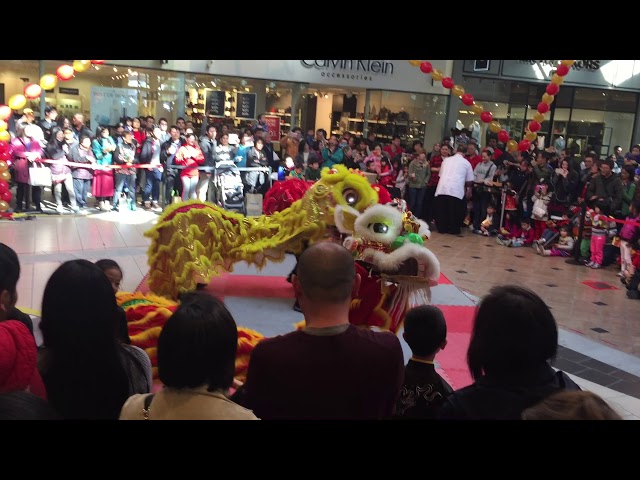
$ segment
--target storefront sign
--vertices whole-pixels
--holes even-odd
[[[315,69],[320,71],[320,76],[330,78],[342,78],[355,79],[372,82],[375,75],[393,75],[394,69],[394,64],[388,61],[374,60],[300,60],[303,67],[310,69]]]
[[[275,140],[280,139],[280,135],[281,121],[280,117],[276,116],[265,116],[264,119],[267,126],[267,129],[270,134],[270,138]]]
[[[134,117],[138,116],[137,103],[138,94],[136,89],[132,89],[92,86],[91,89],[91,100],[90,104],[92,125],[94,124],[113,126],[117,124],[122,117]]]
[[[205,111],[207,115],[212,115],[218,117],[224,117],[225,105],[225,101],[226,91],[216,91],[208,89],[205,89]]]
[[[237,93],[237,103],[236,108],[235,117],[241,119],[256,119],[256,112],[257,94],[253,93]]]
[[[59,87],[59,92],[60,94],[79,95],[79,89],[71,88]]]
[[[640,61],[636,60],[576,60],[563,85],[592,87],[597,88],[614,88],[632,91],[640,91]],[[518,80],[524,80],[541,83],[549,82],[559,61],[553,60],[491,60],[489,69],[485,71],[475,71],[475,60],[464,60],[463,72],[474,76]]]
[[[171,61],[162,69],[235,77],[247,80],[251,84],[255,78],[257,86],[259,81],[267,83],[273,81],[304,83],[333,86],[397,91],[417,93],[444,94],[451,93],[438,82],[432,83],[429,77],[421,73],[419,69],[410,65],[407,60],[234,60],[190,60],[188,61]],[[447,76],[451,76],[453,60],[432,60],[433,67],[439,69]]]

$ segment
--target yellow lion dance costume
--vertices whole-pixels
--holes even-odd
[[[248,217],[228,211],[209,203],[190,201],[168,207],[159,218],[158,223],[144,234],[153,240],[148,251],[149,268],[148,284],[152,293],[119,293],[118,302],[126,311],[132,343],[146,350],[155,368],[157,340],[163,325],[176,308],[181,293],[195,290],[199,284],[208,284],[213,276],[232,271],[236,263],[243,261],[261,268],[269,261],[283,261],[287,252],[298,254],[309,244],[328,238],[339,241],[346,235],[345,245],[353,251],[361,274],[368,272],[368,285],[352,306],[353,323],[375,326],[397,332],[413,292],[425,292],[439,278],[439,264],[431,252],[423,246],[423,240],[429,237],[428,227],[408,212],[400,213],[397,208],[378,204],[379,187],[372,187],[361,173],[353,172],[339,164],[330,169],[323,169],[320,180],[308,188],[302,197],[285,208],[270,215]],[[238,356],[236,362],[236,378],[244,380],[251,350],[263,337],[260,333],[239,326]],[[372,226],[386,225],[384,234],[368,229]],[[409,263],[415,267],[404,272],[402,266]],[[366,211],[375,206],[369,215]]]

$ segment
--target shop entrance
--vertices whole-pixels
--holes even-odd
[[[301,126],[304,132],[310,130],[325,129],[329,135],[333,134],[339,135],[347,131],[362,138],[365,114],[366,93],[365,89],[353,89],[315,85],[310,85],[303,89],[300,102],[301,108]]]

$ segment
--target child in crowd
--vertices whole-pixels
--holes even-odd
[[[604,255],[604,246],[607,239],[609,224],[612,220],[608,217],[609,211],[609,205],[607,201],[603,199],[599,199],[596,203],[594,210],[591,214],[592,223],[590,249],[591,255],[591,261],[585,265],[598,270],[602,266]]]
[[[521,232],[520,227],[520,222],[518,218],[517,211],[510,212],[505,212],[505,220],[504,224],[500,229],[498,236],[500,238],[503,240],[519,236]]]
[[[550,249],[545,249],[543,243],[536,243],[537,253],[546,256],[557,256],[570,257],[574,247],[574,240],[571,234],[569,225],[563,225],[560,229],[560,234],[557,244]]]
[[[366,162],[366,171],[369,173],[377,173],[375,162],[372,160],[370,160]]]
[[[319,160],[315,157],[310,160],[308,164],[308,168],[305,170],[304,177],[307,181],[312,181],[314,182],[319,180],[321,175]]]
[[[290,173],[288,178],[295,178],[299,179],[304,180],[304,167],[302,163],[298,162],[296,162],[293,169]]]
[[[548,205],[551,199],[551,196],[548,191],[548,186],[543,183],[536,186],[534,195],[532,197],[533,205],[531,218],[534,223],[534,236],[536,240],[541,238],[546,226],[546,222],[549,220],[548,211]]]
[[[497,208],[493,203],[487,206],[487,211],[486,218],[481,222],[480,229],[480,233],[485,236],[493,236],[498,234],[499,217],[496,212]]]
[[[553,237],[554,235],[559,234],[560,228],[561,227],[569,224],[569,217],[565,213],[558,221],[557,217],[553,217],[549,218],[546,223],[546,227],[542,234],[540,238],[534,241],[533,247],[536,248],[538,244],[545,246]]]
[[[640,284],[640,250],[633,252],[631,265],[627,269],[625,273],[625,277],[621,278],[621,282],[625,285],[628,291],[626,297],[634,299],[640,299],[640,293],[637,288]]]
[[[534,238],[534,229],[532,228],[528,219],[521,219],[521,227],[519,235],[517,237],[505,238],[500,234],[497,238],[497,243],[504,246],[517,247],[528,246],[533,244]]]
[[[395,178],[394,171],[391,166],[388,159],[386,157],[382,157],[380,161],[380,167],[379,184],[386,187],[395,187]]]
[[[620,277],[624,277],[627,271],[631,266],[631,252],[632,246],[640,236],[640,227],[631,223],[624,223],[620,231],[620,244],[621,270],[619,274]],[[630,205],[629,215],[626,217],[626,221],[631,222],[640,223],[640,200],[637,200]]]
[[[408,165],[404,165],[398,172],[395,183],[396,188],[400,189],[401,194],[401,198],[405,199],[407,179],[409,174],[408,169]]]
[[[504,207],[505,212],[516,212],[518,209],[517,201],[518,202],[517,192],[513,188],[512,182],[508,181],[505,184],[505,209]]]
[[[122,270],[118,264],[114,261],[109,259],[102,259],[94,263],[105,273],[111,284],[115,295],[120,290],[120,286],[123,276]],[[116,328],[116,336],[122,343],[131,344],[131,340],[129,336],[128,327],[125,310],[118,306],[118,312]]]
[[[447,330],[445,318],[441,310],[435,306],[423,305],[411,309],[405,316],[403,337],[411,349],[412,355],[405,368],[405,378],[396,407],[395,419],[434,419],[443,400],[452,392],[452,388],[435,370],[434,360],[437,353],[447,345]]]
[[[580,256],[581,260],[585,265],[591,262],[590,258],[591,258],[590,248],[592,231],[592,210],[588,209],[585,215],[584,220],[583,232],[582,239],[580,245]],[[580,223],[579,217],[575,219],[577,229],[579,229]]]

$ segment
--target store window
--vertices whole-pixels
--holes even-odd
[[[0,104],[6,104],[10,97],[16,94],[23,94],[25,86],[31,83],[39,83],[39,62],[36,60],[0,60]],[[32,108],[37,115],[40,108],[40,102],[37,98],[36,100],[28,101],[26,107]]]
[[[376,133],[376,139],[386,143],[390,142],[394,135],[400,136],[403,146],[410,147],[414,140],[419,140],[428,145],[441,141],[445,127],[447,104],[448,96],[439,95],[383,91],[370,91],[369,109],[368,116],[368,131]]]
[[[152,115],[157,119],[165,116],[172,124],[179,115],[177,111],[178,74],[174,72],[103,64],[105,65],[94,65],[88,70],[78,74],[69,81],[59,82],[52,92],[47,92],[45,96],[47,104],[51,104],[57,107],[59,115],[70,118],[76,113],[84,113],[85,122],[93,131],[99,125],[115,126],[122,117],[138,117]],[[54,73],[61,62],[48,60],[45,63],[45,73]]]

